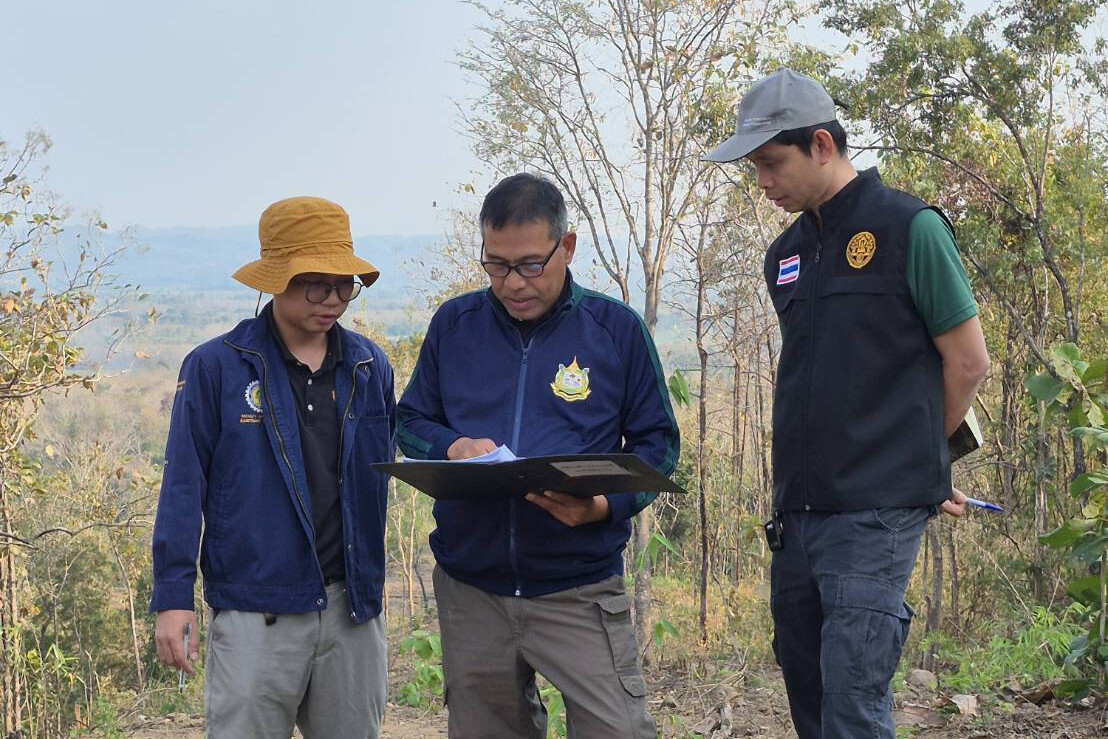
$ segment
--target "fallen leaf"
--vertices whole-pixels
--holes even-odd
[[[1020,692],[1017,696],[1023,700],[1034,705],[1040,705],[1055,698],[1053,683],[1043,683],[1038,686],[1029,690]]]
[[[946,725],[947,721],[943,714],[927,707],[913,704],[906,704],[892,713],[896,727],[940,728]]]
[[[950,700],[958,709],[960,714],[966,716],[976,716],[979,708],[979,702],[976,695],[960,694],[952,695]]]

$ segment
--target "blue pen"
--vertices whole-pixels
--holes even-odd
[[[973,498],[967,497],[965,502],[975,506],[986,510],[1004,513],[1005,509],[995,504]]]

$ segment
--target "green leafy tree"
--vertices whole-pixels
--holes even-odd
[[[1105,44],[1094,32],[1105,5],[1103,0],[998,1],[972,13],[955,0],[925,0],[911,5],[880,0],[833,0],[826,23],[849,37],[851,51],[864,52],[866,63],[859,73],[835,80],[834,87],[849,104],[850,116],[865,123],[854,138],[859,150],[876,152],[889,180],[944,208],[958,226],[958,242],[975,283],[997,376],[985,387],[986,398],[1000,382],[998,414],[989,413],[997,457],[994,468],[1009,506],[1018,502],[1027,488],[1033,489],[1034,534],[1046,534],[1052,517],[1067,504],[1054,496],[1058,478],[1084,473],[1088,457],[1081,437],[1055,443],[1039,410],[1022,402],[1021,380],[1028,371],[1056,372],[1048,346],[1068,341],[1098,355],[1104,346],[1103,307],[1108,291],[1108,204],[1108,131]],[[1035,556],[1029,567],[1033,593],[1044,597],[1055,584],[1048,550],[1033,545]],[[929,547],[940,576],[942,546]]]
[[[749,74],[763,54],[785,44],[787,28],[797,15],[795,3],[728,0],[687,0],[640,2],[636,0],[512,0],[495,8],[476,3],[489,17],[473,45],[460,55],[462,66],[481,84],[481,96],[462,108],[463,123],[480,158],[501,173],[533,169],[556,181],[581,219],[579,231],[624,301],[630,303],[636,288],[635,271],[641,276],[642,315],[650,333],[655,330],[666,268],[680,225],[699,211],[698,187],[710,170],[698,165],[703,129],[695,104],[721,85],[721,79],[735,80]],[[646,567],[635,578],[636,629],[640,643],[647,643],[650,569]],[[634,546],[640,553],[649,543],[654,518],[649,507],[636,518]]]
[[[56,241],[69,214],[43,185],[42,157],[51,145],[42,132],[32,132],[18,148],[0,140],[0,595],[0,730],[6,736],[31,727],[31,736],[42,736],[59,729],[60,716],[52,706],[53,720],[43,712],[33,696],[58,696],[58,691],[29,690],[28,682],[45,675],[45,661],[51,653],[68,670],[70,654],[58,643],[39,649],[26,649],[25,636],[36,607],[29,600],[28,557],[42,551],[54,533],[73,534],[91,529],[92,521],[46,520],[37,514],[38,491],[43,490],[42,465],[28,446],[35,441],[35,421],[48,395],[77,386],[92,387],[100,377],[98,371],[81,367],[82,352],[77,343],[78,332],[113,315],[138,294],[128,287],[115,284],[108,272],[119,252],[97,249],[97,234],[108,227],[96,217],[76,235],[80,252],[66,260]],[[122,320],[115,338],[123,338],[131,326]],[[28,671],[31,655],[38,659],[38,672]],[[49,456],[52,449],[48,444],[39,450]]]
[[[1062,691],[1083,696],[1095,682],[1102,691],[1106,688],[1105,675],[1108,664],[1108,497],[1108,465],[1103,464],[1108,446],[1108,428],[1105,421],[1108,405],[1107,358],[1087,362],[1074,344],[1064,343],[1052,352],[1052,372],[1029,376],[1026,381],[1029,392],[1055,417],[1063,418],[1071,436],[1082,439],[1090,449],[1100,453],[1100,467],[1076,476],[1069,486],[1069,493],[1079,504],[1079,513],[1042,538],[1044,544],[1067,551],[1075,566],[1085,573],[1068,585],[1067,594],[1086,608],[1089,631],[1072,642],[1066,662],[1090,674],[1067,682]]]

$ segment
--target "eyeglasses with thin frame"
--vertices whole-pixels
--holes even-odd
[[[317,304],[325,302],[333,290],[342,302],[350,302],[359,294],[363,285],[360,281],[354,280],[336,285],[320,281],[306,281],[294,278],[289,281],[305,288],[305,298],[308,302]]]
[[[553,250],[540,262],[525,262],[513,265],[500,261],[481,261],[480,263],[488,275],[499,278],[506,277],[514,269],[522,278],[535,278],[541,276],[545,267],[561,245],[561,238],[557,238]],[[483,254],[485,246],[483,240],[481,250]]]

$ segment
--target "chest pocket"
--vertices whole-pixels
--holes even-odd
[[[783,316],[793,304],[803,299],[803,297],[794,284],[783,288],[774,288],[771,293],[771,298],[775,311],[779,316]]]
[[[386,416],[385,400],[382,395],[380,382],[375,375],[376,369],[373,363],[359,365],[354,374],[354,396],[349,409],[346,409],[347,398],[338,398],[340,412],[346,411],[348,420],[355,418],[382,418]]]
[[[891,229],[887,227],[878,227],[868,231],[849,232],[836,237],[833,243],[825,245],[823,257],[832,263],[819,283],[818,296],[823,297],[839,294],[856,294],[889,295],[906,293],[904,241],[906,234],[897,242]]]
[[[795,302],[806,298],[813,265],[808,253],[799,243],[781,245],[776,242],[767,252],[764,264],[764,276],[771,300],[778,315],[782,317]]]
[[[821,282],[818,294],[820,298],[834,295],[849,294],[891,295],[904,294],[908,292],[906,283],[903,278],[898,279],[892,276],[878,275],[867,275],[865,276],[835,276]]]

